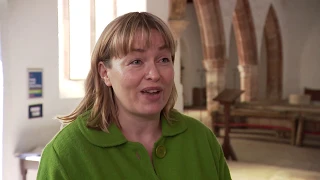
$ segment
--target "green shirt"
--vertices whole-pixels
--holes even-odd
[[[230,174],[220,145],[212,131],[200,122],[194,119],[177,112],[172,112],[172,117],[177,120],[174,124],[170,125],[164,117],[161,118],[162,128],[162,137],[154,144],[153,155],[153,164],[146,150],[141,143],[127,141],[117,126],[113,123],[109,128],[109,133],[92,129],[86,127],[86,115],[80,117],[60,131],[47,145],[42,154],[38,171],[37,180],[118,180],[122,179],[153,180],[210,180],[231,180]]]

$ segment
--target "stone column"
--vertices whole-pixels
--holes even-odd
[[[241,96],[241,101],[244,102],[248,102],[252,101],[257,100],[258,94],[258,76],[257,78],[258,73],[257,69],[257,65],[239,65],[238,67],[240,74],[240,85],[242,90],[246,90],[245,91]]]
[[[225,87],[225,76],[226,60],[224,59],[207,59],[202,62],[206,71],[206,86],[207,104],[207,108],[208,112],[211,112],[219,109],[219,103],[213,100]]]

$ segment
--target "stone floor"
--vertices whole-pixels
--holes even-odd
[[[228,161],[231,173],[234,180],[305,180],[320,180],[320,148],[297,147],[289,144],[261,141],[260,140],[231,138],[232,145],[238,159],[238,161]],[[222,142],[221,137],[218,141]]]
[[[320,173],[318,172],[300,170],[289,168],[287,168],[267,165],[251,163],[239,162],[231,162],[230,161],[229,166],[233,180],[319,180],[320,178]]]
[[[307,141],[314,146],[297,147],[289,144],[290,140],[281,137],[277,137],[275,132],[265,132],[261,135],[256,135],[256,133],[249,132],[245,130],[240,130],[231,132],[231,143],[238,159],[237,163],[233,161],[228,161],[229,166],[233,180],[320,180],[320,137],[308,137]],[[210,125],[207,114],[203,111],[195,110],[188,110],[184,113],[200,120],[206,125]],[[222,142],[222,137],[218,137],[219,141]]]

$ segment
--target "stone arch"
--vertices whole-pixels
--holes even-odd
[[[221,11],[219,0],[195,0],[194,3],[195,8],[199,24],[201,39],[203,54],[203,64],[206,71],[206,92],[207,110],[210,111],[218,109],[218,103],[212,100],[217,94],[225,88],[225,74],[226,52],[226,46],[222,20]]]
[[[275,10],[272,4],[270,7],[267,15],[265,24],[264,29],[264,35],[266,48],[267,54],[266,52],[267,60],[267,84],[266,95],[267,99],[272,100],[278,100],[282,98],[282,71],[283,65],[282,46],[281,35],[279,23]]]
[[[241,89],[245,91],[241,97],[241,101],[252,101],[257,99],[258,92],[257,63],[257,51],[256,38],[253,20],[250,6],[248,0],[237,0],[236,6],[233,15],[233,24],[235,33],[238,52],[239,65],[238,68],[240,72],[240,83]]]

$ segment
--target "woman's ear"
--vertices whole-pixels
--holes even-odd
[[[110,79],[108,76],[108,70],[109,70],[105,65],[103,62],[99,62],[98,67],[99,74],[102,79],[107,86],[112,86]]]

